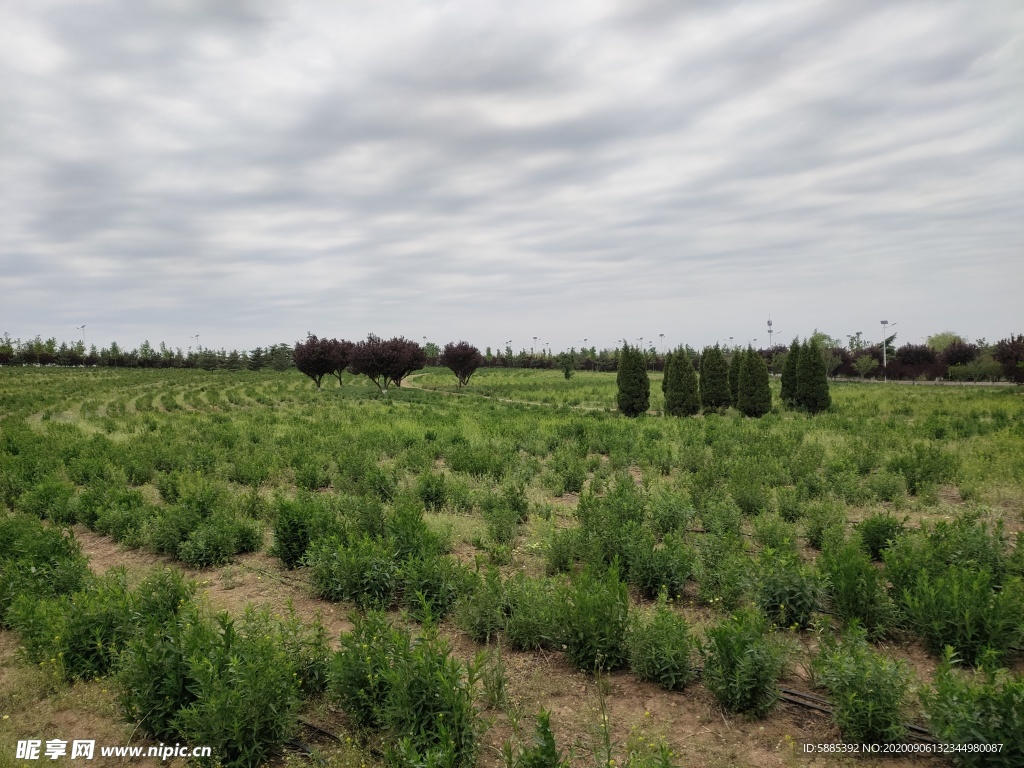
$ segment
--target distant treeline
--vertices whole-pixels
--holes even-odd
[[[55,338],[44,340],[38,336],[28,341],[14,340],[5,335],[0,341],[0,365],[30,365],[76,367],[173,368],[197,368],[205,370],[258,370],[266,368],[282,371],[294,367],[292,346],[288,344],[274,344],[265,348],[259,347],[252,350],[219,350],[200,348],[184,351],[180,348],[171,349],[162,343],[155,349],[147,340],[136,349],[127,350],[114,341],[107,347],[98,348],[92,344],[87,350],[81,341],[69,344],[65,342],[58,344]]]
[[[950,331],[930,336],[926,343],[895,346],[895,334],[886,339],[884,356],[882,343],[866,344],[859,334],[847,337],[847,344],[817,331],[810,336],[819,342],[829,377],[882,378],[905,380],[1013,381],[1024,384],[1024,335],[1011,335],[992,344],[981,338],[973,343]],[[151,368],[197,368],[205,370],[259,370],[266,368],[282,371],[295,367],[293,356],[295,345],[280,343],[248,350],[172,349],[162,343],[154,348],[148,341],[129,351],[113,341],[108,347],[84,346],[81,341],[69,343],[39,337],[26,341],[0,337],[0,365],[19,365]],[[618,372],[621,348],[598,349],[594,346],[553,353],[548,349],[514,351],[510,345],[495,353],[489,346],[483,354],[483,367],[559,369]],[[790,347],[779,344],[756,350],[774,374],[782,374]],[[662,371],[667,357],[653,345],[640,351],[649,370]],[[422,348],[428,366],[437,365],[441,350],[436,344],[426,343]],[[684,348],[695,367],[699,367],[701,353],[686,344]],[[728,358],[740,348],[722,348]]]

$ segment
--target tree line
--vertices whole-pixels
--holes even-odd
[[[12,338],[5,334],[0,340],[0,365],[28,365],[72,367],[153,368],[173,368],[215,370],[261,370],[265,368],[282,371],[293,367],[292,345],[282,343],[248,350],[205,349],[201,347],[184,351],[180,347],[172,349],[162,342],[155,348],[146,340],[138,348],[128,349],[115,342],[102,348],[91,344],[88,349],[81,341],[71,343],[63,342],[59,344],[55,338],[43,339],[39,336],[27,341]]]
[[[951,331],[930,336],[924,344],[895,345],[895,334],[878,343],[867,344],[860,333],[848,336],[846,343],[817,331],[811,336],[821,347],[828,377],[908,379],[944,379],[958,381],[987,381],[1006,380],[1024,384],[1024,335],[1011,335],[992,344],[981,338],[972,342]],[[294,366],[294,345],[280,343],[248,350],[172,349],[162,342],[156,348],[146,341],[133,350],[112,341],[108,347],[86,346],[80,341],[58,343],[55,338],[13,339],[7,334],[0,338],[0,365],[20,365],[152,368],[195,368],[207,370],[286,370]],[[575,370],[618,372],[622,349],[598,349],[594,346],[553,353],[548,350],[514,352],[509,345],[498,355],[489,348],[483,353],[465,342],[457,342],[466,346],[456,354],[470,355],[469,360],[479,360],[478,367],[561,369],[569,378]],[[791,350],[787,345],[755,349],[772,374],[781,375]],[[665,371],[671,355],[660,353],[652,346],[635,349],[647,370]],[[441,359],[443,350],[429,342],[421,347],[428,365],[447,365]],[[686,353],[698,367],[702,353],[686,345]],[[744,350],[719,347],[728,359]]]
[[[768,367],[763,356],[749,346],[746,350],[734,350],[728,358],[719,345],[704,348],[698,359],[687,347],[681,347],[666,355],[662,385],[665,415],[682,417],[734,407],[747,417],[760,417],[771,411],[772,402]],[[812,338],[802,344],[796,339],[790,349],[786,366],[782,373],[782,400],[785,405],[812,413],[829,409],[831,402],[824,355],[818,341]],[[647,411],[650,405],[650,381],[643,353],[639,348],[624,344],[619,357],[617,402],[620,412],[629,417],[635,417]]]

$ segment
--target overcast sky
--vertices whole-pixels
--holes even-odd
[[[0,4],[0,334],[76,339],[84,322],[86,343],[157,344],[247,348],[316,334],[358,339],[369,333],[530,348],[536,335],[555,349],[642,337],[698,346],[727,339],[766,346],[769,315],[783,341],[815,330],[877,339],[882,318],[898,324],[899,344],[947,329],[992,341],[1024,328],[1024,2],[979,0],[734,2],[724,0],[303,2],[4,0]]]

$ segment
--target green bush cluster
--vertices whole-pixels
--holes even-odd
[[[360,726],[385,731],[392,763],[401,765],[471,766],[476,756],[479,719],[473,704],[472,688],[475,675],[452,656],[447,644],[431,632],[414,639],[406,630],[392,626],[383,614],[371,612],[363,616],[353,616],[354,630],[342,635],[341,646],[331,664],[328,691]]]
[[[848,540],[835,541],[824,551],[820,562],[827,581],[828,591],[835,614],[846,623],[857,622],[872,637],[882,636],[891,626],[894,619],[894,604],[887,590],[885,573],[874,566],[856,534]]]
[[[935,674],[933,687],[922,689],[921,698],[931,731],[943,744],[988,745],[990,750],[973,752],[966,750],[956,753],[955,764],[969,768],[993,767],[1010,768],[1024,764],[1024,677],[996,667],[991,658],[984,659],[976,672],[963,672],[954,668],[957,658],[950,648],[943,654],[943,662]]]
[[[867,642],[863,632],[853,625],[840,643],[827,637],[814,661],[817,676],[829,693],[833,707],[833,717],[846,743],[868,743],[875,744],[902,741],[906,734],[902,718],[911,678],[904,662],[891,659],[873,651]]]
[[[722,708],[728,711],[762,717],[773,708],[778,698],[777,682],[785,666],[785,653],[783,647],[766,635],[768,628],[767,619],[759,612],[745,608],[707,631],[707,643],[700,648],[704,662],[702,680]]]
[[[806,628],[821,607],[822,587],[820,576],[814,567],[803,563],[796,553],[779,553],[766,549],[758,561],[755,599],[757,604],[773,624],[780,627]]]
[[[562,641],[571,664],[582,670],[612,670],[625,666],[627,659],[626,637],[629,613],[629,598],[627,586],[620,578],[617,564],[613,564],[605,573],[586,568],[560,595],[563,628]]]
[[[44,527],[36,517],[17,514],[13,515],[0,515],[0,627],[10,627],[9,611],[16,600],[23,598],[32,602],[79,592],[92,582],[92,577],[86,558],[82,555],[79,543],[69,532],[60,528]]]
[[[193,604],[185,604],[177,614],[166,621],[146,620],[121,656],[117,677],[122,690],[121,703],[126,716],[156,738],[166,741],[176,738],[211,746],[219,765],[249,768],[265,761],[296,731],[298,710],[304,691],[314,692],[326,678],[326,645],[322,628],[310,627],[293,617],[281,622],[267,611],[248,609],[240,622],[223,613],[210,618]],[[312,682],[301,679],[300,671],[313,676]]]
[[[692,661],[692,657],[698,645],[684,617],[672,610],[663,598],[651,613],[635,613],[629,624],[626,641],[630,668],[640,679],[656,683],[667,690],[681,691],[693,679],[695,672]]]

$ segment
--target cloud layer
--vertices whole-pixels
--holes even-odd
[[[529,348],[535,335],[556,348],[664,333],[668,343],[762,338],[769,313],[783,337],[823,330],[877,337],[878,320],[898,321],[905,341],[947,328],[990,338],[1022,331],[1019,292],[1024,276],[1024,7],[1015,2],[637,2],[492,3],[144,2],[32,2],[0,7],[0,332],[75,338],[74,326],[87,323],[93,341],[137,344],[144,338],[183,346],[198,332],[209,346],[248,347],[314,333],[357,338],[369,332]]]

